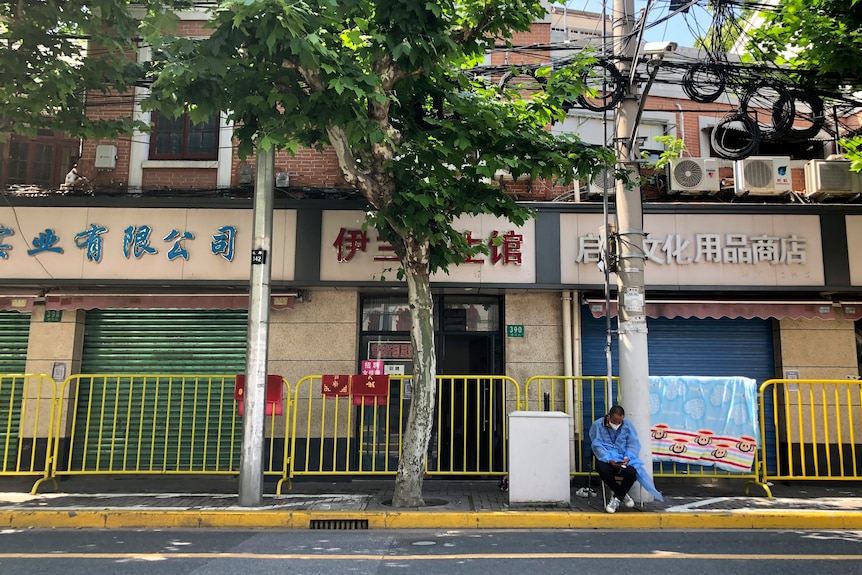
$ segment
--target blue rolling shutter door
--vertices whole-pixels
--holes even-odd
[[[650,375],[735,376],[743,376],[756,379],[758,386],[775,375],[772,320],[759,319],[650,319],[648,320]],[[585,305],[582,309],[582,332],[583,374],[604,376],[607,372],[605,353],[605,318],[594,318]],[[618,375],[618,342],[615,334],[612,339],[613,374]],[[775,446],[775,427],[768,422],[765,440],[767,446]],[[767,463],[774,461],[774,455],[767,452]],[[772,405],[766,405],[766,413],[771,413]],[[611,327],[616,330],[616,317]]]

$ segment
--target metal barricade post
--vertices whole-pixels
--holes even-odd
[[[52,427],[54,436],[50,470],[50,477],[78,475],[231,475],[238,474],[242,431],[239,402],[235,400],[236,375],[182,374],[77,374],[67,378],[55,395],[57,407]],[[269,441],[263,474],[279,476],[278,491],[289,476],[290,462],[289,437],[276,437],[276,430],[290,430],[290,384],[282,379],[285,390],[282,408],[267,415],[266,428]],[[283,449],[276,448],[281,440]]]
[[[762,441],[760,470],[762,481],[819,480],[859,480],[862,465],[862,380],[773,379],[763,383],[760,388],[760,420]]]
[[[22,476],[43,475],[39,482],[50,479],[51,455],[53,454],[56,384],[50,376],[42,374],[0,374],[0,476]]]

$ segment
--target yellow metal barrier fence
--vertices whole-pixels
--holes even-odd
[[[530,411],[547,410],[568,413],[573,419],[573,446],[570,454],[573,460],[571,475],[587,476],[590,471],[590,455],[588,431],[593,421],[606,413],[615,402],[608,401],[610,397],[618,397],[619,377],[608,378],[599,376],[552,376],[542,375],[529,378],[524,386],[524,409]]]
[[[762,481],[783,480],[859,480],[862,470],[862,380],[799,380],[775,379],[764,382],[760,388],[761,403],[760,408],[761,437],[767,437],[767,424],[774,426],[774,443],[762,442],[761,455]]]
[[[292,458],[292,475],[391,475],[396,473],[411,396],[411,376],[390,376],[390,390],[385,402],[351,395],[323,394],[323,375],[303,377],[295,386],[293,403]],[[507,412],[520,409],[520,387],[514,379],[504,376],[446,375],[437,377],[437,403],[425,471],[430,475],[504,475],[507,468]]]
[[[77,374],[66,379],[59,390],[59,402],[66,405],[56,418],[54,450],[50,476],[39,480],[33,488],[34,493],[45,479],[66,475],[145,474],[204,475],[239,473],[242,424],[234,397],[235,375],[107,374]],[[289,419],[291,390],[287,381],[282,379],[285,390],[281,416],[273,409],[266,422],[268,442],[264,456],[264,474],[280,476],[277,489],[280,494],[283,482],[289,480]],[[284,430],[284,438],[277,437],[277,430]]]
[[[238,474],[242,426],[234,397],[235,375],[83,374],[68,377],[60,387],[47,375],[0,374],[0,475],[43,475],[32,488],[34,494],[42,482],[63,475],[134,474]],[[502,475],[507,472],[508,412],[522,409],[563,411],[574,416],[574,475],[589,474],[588,426],[611,407],[606,398],[618,396],[618,379],[605,377],[537,376],[529,378],[522,393],[516,380],[505,376],[448,375],[437,377],[437,403],[426,465],[428,475]],[[284,379],[283,415],[268,414],[265,474],[279,477],[277,492],[294,475],[390,475],[396,473],[410,398],[411,376],[390,376],[390,392],[385,401],[349,396],[323,396],[320,376],[306,376],[293,390]],[[813,479],[859,479],[862,468],[862,382],[854,380],[769,380],[760,387],[761,446],[750,481],[765,487],[768,480]],[[749,477],[702,466],[656,463],[656,477]]]
[[[56,384],[52,378],[43,374],[0,374],[0,476],[24,476],[41,475],[45,478],[49,477],[51,464],[50,458],[54,448],[54,436]]]

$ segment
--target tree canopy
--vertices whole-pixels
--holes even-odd
[[[547,126],[565,116],[564,106],[584,85],[577,66],[544,70],[545,89],[527,100],[480,77],[475,70],[489,46],[519,30],[525,30],[545,9],[535,0],[486,0],[419,2],[412,0],[328,0],[289,2],[279,0],[220,2],[208,26],[213,34],[204,40],[155,35],[149,38],[164,56],[155,63],[153,93],[144,105],[177,114],[186,111],[201,119],[215,111],[230,111],[241,153],[249,153],[254,146],[274,146],[294,150],[301,146],[333,145],[346,180],[364,193],[377,212],[378,226],[387,236],[390,228],[425,235],[442,249],[431,251],[431,271],[463,260],[465,244],[449,223],[459,214],[495,213],[522,221],[528,214],[486,180],[502,170],[521,176],[571,179],[573,169],[587,175],[608,155],[585,146],[572,137],[550,134]],[[399,250],[397,234],[390,238]]]
[[[750,47],[755,53],[761,52],[764,60],[787,65],[794,70],[806,72],[800,79],[813,78],[817,83],[829,82],[835,87],[845,86],[851,89],[862,89],[862,2],[858,0],[780,0],[773,9],[763,11],[764,24],[751,31]]]
[[[198,5],[206,30],[178,26],[177,8],[195,4],[181,0],[86,0],[19,2],[0,4],[0,78],[0,132],[31,134],[45,127],[83,137],[103,137],[147,129],[131,118],[103,113],[96,107],[130,101],[135,85],[151,88],[141,107],[169,115],[189,114],[196,121],[218,112],[229,114],[241,156],[255,150],[332,146],[345,181],[363,194],[370,206],[369,221],[393,247],[407,283],[414,351],[413,393],[396,483],[395,504],[420,505],[425,456],[431,431],[436,381],[430,274],[488,249],[484,242],[473,246],[453,222],[461,215],[494,214],[520,226],[532,213],[503,192],[493,179],[498,173],[571,183],[576,175],[583,180],[615,162],[611,150],[586,146],[575,137],[550,130],[585,87],[588,55],[546,66],[531,62],[514,76],[528,78],[528,85],[497,82],[501,70],[483,67],[486,54],[545,15],[546,4],[540,0],[228,0]],[[140,47],[153,56],[148,62],[138,60]]]
[[[107,118],[99,113],[99,107],[113,102],[143,76],[143,69],[137,64],[135,52],[139,43],[139,26],[142,19],[154,21],[155,27],[167,15],[166,9],[179,6],[182,2],[143,0],[72,0],[64,1],[45,0],[36,2],[0,2],[0,133],[32,134],[41,128],[63,131],[75,136],[105,136],[132,132],[132,118]]]
[[[224,0],[215,7],[208,25],[211,34],[203,39],[164,36],[160,30],[151,29],[148,38],[159,55],[153,62],[152,95],[143,105],[173,115],[187,111],[195,120],[216,111],[229,111],[242,154],[259,147],[333,146],[344,178],[370,202],[369,221],[394,248],[407,284],[414,358],[412,399],[401,452],[393,503],[400,506],[422,505],[421,484],[434,414],[436,379],[430,273],[458,263],[488,246],[471,246],[453,221],[463,214],[494,214],[520,226],[531,214],[491,182],[497,172],[571,181],[576,170],[585,178],[613,160],[609,150],[590,148],[571,136],[554,134],[548,127],[565,117],[566,107],[585,86],[578,61],[530,71],[542,88],[525,99],[523,87],[513,83],[501,87],[480,68],[487,50],[519,31],[525,31],[546,9],[539,0]]]

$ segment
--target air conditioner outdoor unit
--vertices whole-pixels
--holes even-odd
[[[736,195],[761,195],[778,196],[786,194],[792,190],[791,182],[790,157],[751,157],[746,159],[736,161],[734,165],[735,191]]]
[[[718,160],[709,158],[684,158],[670,161],[671,191],[684,193],[689,192],[720,191],[720,180],[718,170]]]
[[[589,183],[589,195],[602,197],[606,191],[609,196],[615,195],[616,181],[612,170],[603,170],[595,175]]]
[[[850,171],[851,162],[843,160],[818,160],[809,161],[804,168],[806,188],[805,197],[812,199],[821,199],[831,197],[839,197],[854,196],[862,194],[862,173]]]

